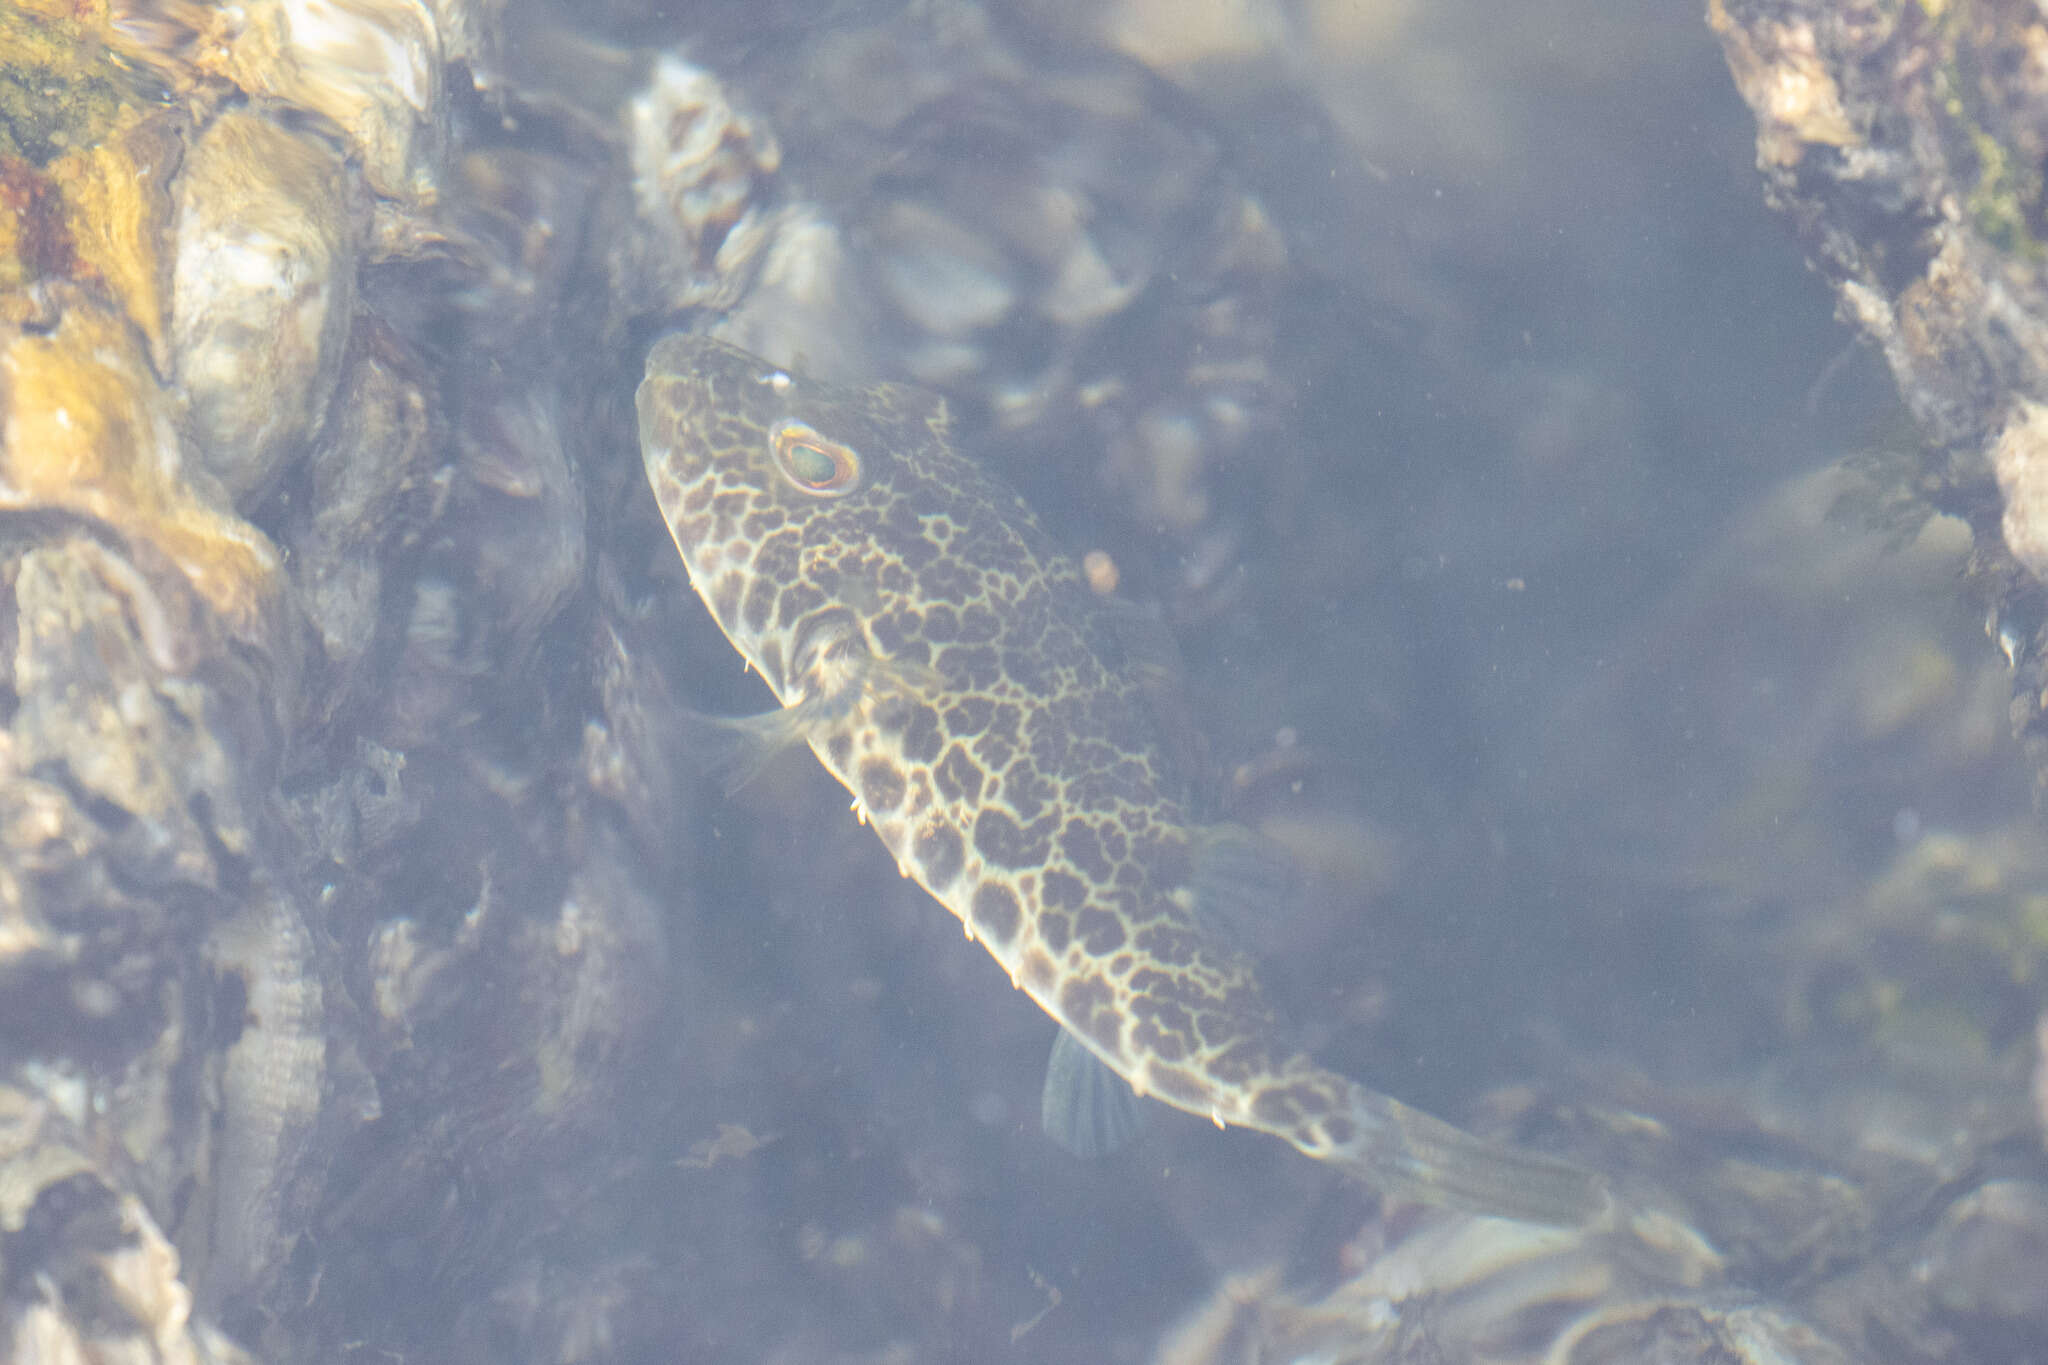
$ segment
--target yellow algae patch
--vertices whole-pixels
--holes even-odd
[[[166,361],[165,337],[169,308],[170,179],[180,163],[185,112],[164,107],[158,82],[114,51],[106,0],[13,0],[0,6],[0,289],[12,290],[49,280],[97,280],[145,333],[159,368]],[[0,317],[18,323],[34,310],[17,297],[0,301]]]
[[[0,509],[60,509],[96,519],[167,557],[206,601],[230,623],[246,630],[256,626],[279,587],[279,555],[266,537],[191,483],[181,458],[171,402],[156,381],[131,326],[100,307],[74,299],[56,327],[46,332],[0,330]]]
[[[105,5],[44,0],[11,0],[0,8],[0,155],[39,165],[67,151],[90,145],[112,129],[120,115],[145,92],[148,82],[119,61],[102,42],[107,30]]]
[[[96,276],[144,334],[157,367],[167,366],[166,331],[170,285],[170,251],[173,204],[168,185],[182,158],[181,116],[166,114],[144,120],[97,144],[54,161],[47,172],[63,198],[65,221],[76,266],[73,277]]]

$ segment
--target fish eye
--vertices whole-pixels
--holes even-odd
[[[802,491],[819,496],[836,497],[851,491],[857,485],[860,469],[859,457],[850,447],[825,437],[807,424],[789,420],[776,427],[771,436],[772,449],[779,467],[785,476]]]

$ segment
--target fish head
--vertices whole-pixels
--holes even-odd
[[[805,379],[710,337],[676,333],[655,344],[636,400],[647,476],[694,586],[725,632],[780,693],[806,668],[801,659],[821,659],[865,636],[865,622],[895,619],[925,592],[916,572],[931,561],[948,534],[945,511],[962,475],[944,439],[946,416],[941,398],[904,384],[840,385]],[[923,645],[891,638],[887,651],[915,665]]]

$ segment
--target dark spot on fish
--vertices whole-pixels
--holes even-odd
[[[919,575],[919,586],[922,593],[929,600],[959,601],[976,595],[979,589],[979,575],[962,562],[949,556],[935,559],[924,565]],[[992,634],[981,638],[994,638]]]
[[[988,735],[1015,743],[1020,733],[1022,710],[1017,704],[1005,702],[997,705],[986,727]]]
[[[1087,952],[1094,957],[1105,957],[1121,948],[1126,940],[1126,933],[1118,916],[1102,909],[1089,908],[1081,911],[1076,918],[1075,930]],[[1054,873],[1049,872],[1046,879],[1049,887]]]
[[[1000,809],[984,808],[977,817],[974,830],[974,846],[981,856],[996,866],[1007,868],[1037,867],[1044,863],[1050,851],[1049,832],[1038,828],[1026,829]]]
[[[772,617],[776,598],[776,589],[772,581],[764,577],[757,577],[747,592],[744,605],[744,617],[747,628],[756,635],[765,631]]]
[[[1265,1017],[1266,1009],[1248,971],[1242,969],[1216,985],[1216,990],[1205,992],[1207,1006],[1197,1018],[1197,1028],[1205,1045],[1212,1048],[1245,1036],[1248,1019]]]
[[[1060,713],[1064,708],[1053,707],[1035,717],[1029,729],[1028,752],[1042,771],[1053,772],[1060,771],[1069,765],[1070,737],[1073,721]],[[1027,690],[1042,691],[1042,684],[1031,684]]]
[[[828,597],[821,589],[809,582],[800,580],[787,584],[781,596],[778,609],[778,624],[786,629],[796,626],[805,614],[825,605]]]
[[[947,887],[959,873],[964,863],[964,847],[959,833],[949,824],[935,823],[917,833],[912,843],[911,855],[924,872],[927,884],[936,889]]]
[[[1043,652],[1035,648],[1009,648],[1001,651],[1001,674],[1024,691],[1035,694],[1047,691],[1050,678]]]
[[[882,654],[886,656],[900,655],[907,644],[919,636],[921,628],[921,616],[910,608],[899,608],[870,621],[870,631]]]
[[[943,744],[937,714],[930,706],[916,706],[909,711],[903,720],[901,738],[904,756],[913,763],[929,764],[938,758]]]
[[[956,644],[944,648],[937,654],[936,665],[950,684],[963,690],[983,691],[993,687],[1001,680],[998,656],[993,647],[960,645]]]
[[[1164,1098],[1172,1099],[1199,1110],[1210,1105],[1212,1093],[1208,1085],[1200,1078],[1180,1068],[1163,1064],[1155,1060],[1146,1069],[1148,1088],[1154,1093]]]
[[[1050,869],[1044,873],[1041,900],[1048,907],[1076,912],[1085,905],[1087,894],[1087,886],[1082,880],[1062,870]]]
[[[1021,911],[1016,898],[1007,887],[992,881],[984,881],[976,889],[971,905],[972,926],[987,940],[1005,946],[1014,939],[1021,921]]]
[[[715,617],[722,624],[734,621],[745,585],[745,580],[741,574],[735,572],[722,575],[716,584],[712,596],[712,604]]]
[[[1350,1118],[1340,1115],[1328,1117],[1322,1124],[1323,1132],[1330,1145],[1338,1147],[1348,1146],[1357,1136],[1357,1126]]]
[[[1194,1022],[1188,1011],[1178,1003],[1140,992],[1134,995],[1129,1008],[1134,1022],[1133,1039],[1138,1046],[1169,1061],[1180,1061],[1188,1054],[1193,1037]]]
[[[1026,956],[1021,975],[1024,985],[1040,997],[1047,995],[1056,979],[1055,965],[1044,951],[1034,950]]]
[[[1007,767],[1014,752],[1012,745],[992,732],[983,733],[973,744],[974,757],[986,773],[999,774]],[[995,780],[992,776],[988,796],[993,799]]]
[[[700,482],[683,497],[681,504],[682,511],[692,515],[704,513],[709,506],[713,495],[713,485],[709,482]]]
[[[1005,773],[1005,799],[1018,818],[1026,822],[1036,822],[1048,803],[1055,795],[1052,785],[1028,765],[1017,764]]]
[[[881,532],[912,569],[920,569],[935,558],[938,552],[927,537],[917,511],[909,499],[903,499],[889,507]]]
[[[844,771],[849,763],[851,754],[851,737],[843,733],[831,735],[827,741],[827,751],[835,770]]]
[[[1066,982],[1059,992],[1059,1006],[1069,1026],[1094,1041],[1113,1055],[1121,1051],[1121,1021],[1114,1007],[1114,994],[1105,982],[1095,977],[1076,977]]]
[[[1241,1084],[1272,1069],[1271,1058],[1266,1048],[1257,1038],[1246,1033],[1246,1023],[1223,1024],[1212,1014],[1198,1018],[1197,1028],[1212,1051],[1206,1069],[1213,1077],[1226,1084]],[[1212,1035],[1225,1036],[1230,1034],[1244,1035],[1228,1046],[1216,1051]]]
[[[1069,861],[1091,880],[1097,882],[1108,882],[1112,876],[1113,868],[1103,849],[1103,841],[1092,822],[1078,817],[1068,820],[1060,835],[1060,846]]]
[[[880,757],[870,757],[861,763],[859,777],[861,797],[871,812],[884,814],[893,813],[902,802],[906,793],[906,782],[903,774],[895,765]]]
[[[1190,1050],[1184,1036],[1163,1030],[1152,1020],[1136,1020],[1132,1029],[1132,1043],[1141,1053],[1155,1057],[1166,1062],[1180,1062],[1187,1058]]]
[[[799,582],[801,577],[800,556],[800,538],[792,531],[782,531],[771,536],[761,544],[752,559],[752,571],[755,577],[778,591]],[[784,615],[783,620],[791,619],[788,615]]]
[[[1066,912],[1044,908],[1041,904],[1036,922],[1040,938],[1046,947],[1056,954],[1063,953],[1071,941],[1071,918]]]
[[[936,603],[926,607],[924,627],[926,640],[935,645],[941,645],[952,642],[956,638],[959,627],[959,616],[955,609],[948,603]]]
[[[979,799],[983,781],[981,772],[959,744],[951,745],[934,771],[934,784],[941,798],[950,803],[973,803]]]
[[[1159,1007],[1171,1005],[1183,1011],[1179,1018],[1187,1025],[1193,1024],[1188,1013],[1200,1010],[1213,1003],[1213,996],[1194,979],[1185,973],[1164,971],[1156,968],[1145,968],[1132,973],[1128,983],[1136,996],[1153,1002]]]
[[[960,700],[948,708],[944,717],[947,733],[957,739],[978,735],[988,727],[995,710],[994,704],[985,698],[973,697]]]
[[[984,643],[994,641],[1001,632],[1002,620],[987,606],[977,603],[966,607],[962,612],[957,638],[966,643]]]

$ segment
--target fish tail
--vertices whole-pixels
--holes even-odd
[[[1490,1142],[1354,1082],[1345,1081],[1353,1130],[1345,1141],[1296,1142],[1304,1151],[1345,1169],[1383,1193],[1478,1214],[1560,1226],[1581,1226],[1597,1218],[1611,1199],[1603,1183],[1591,1173],[1560,1159]]]

